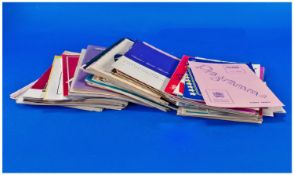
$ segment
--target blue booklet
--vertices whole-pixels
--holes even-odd
[[[165,76],[170,78],[171,76],[174,72],[179,62],[180,61],[176,58],[152,46],[148,44],[141,41],[135,41],[135,42],[131,49],[126,53],[125,52],[125,56],[134,61],[158,73]]]
[[[177,57],[171,55],[149,44],[141,41],[136,40],[127,52],[120,56],[116,58],[117,60],[112,64],[112,68],[119,71],[132,78],[160,91],[164,91],[164,90],[177,67],[180,61]]]
[[[191,70],[192,69],[188,68],[187,71],[185,79],[184,87],[184,91],[183,96],[184,98],[199,101],[204,101],[204,100],[202,96],[199,88],[195,80]]]

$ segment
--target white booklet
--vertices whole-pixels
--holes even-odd
[[[62,65],[62,57],[60,56],[55,56],[53,62],[51,71],[46,89],[46,94],[45,92],[44,100],[49,101],[59,101],[68,100],[68,98],[63,95],[63,84]]]

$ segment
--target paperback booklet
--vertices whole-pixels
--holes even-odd
[[[235,108],[268,107],[279,107],[283,105],[275,95],[271,91],[249,68],[246,64],[221,64],[209,63],[193,62],[189,62],[192,71],[199,86],[202,95],[206,104],[210,106],[218,107]],[[244,98],[240,98],[241,95]]]
[[[145,42],[139,41],[135,41],[131,48],[124,54],[116,58],[117,60],[111,65],[114,69],[119,71],[157,90],[163,91],[166,87],[179,62],[179,59],[156,48]]]

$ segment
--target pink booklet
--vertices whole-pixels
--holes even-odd
[[[189,64],[194,76],[196,81],[199,86],[200,90],[205,102],[209,106],[229,108],[244,108],[267,107],[277,107],[284,106],[281,102],[273,93],[267,86],[267,85],[258,78],[250,69],[246,64],[222,64],[195,62],[189,61]]]

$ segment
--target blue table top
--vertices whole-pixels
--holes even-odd
[[[3,168],[4,172],[287,172],[291,171],[291,3],[132,3],[3,3]],[[184,118],[176,116],[175,112],[164,113],[157,110],[135,105],[131,105],[123,111],[106,110],[101,113],[89,112],[67,108],[17,105],[13,100],[9,99],[9,94],[36,79],[48,68],[54,56],[60,54],[65,50],[78,51],[89,44],[104,46],[108,46],[123,36],[143,40],[179,57],[184,54],[233,61],[250,61],[264,65],[266,69],[266,80],[268,85],[286,106],[287,115],[279,115],[274,118],[266,117],[262,125],[193,118]]]

